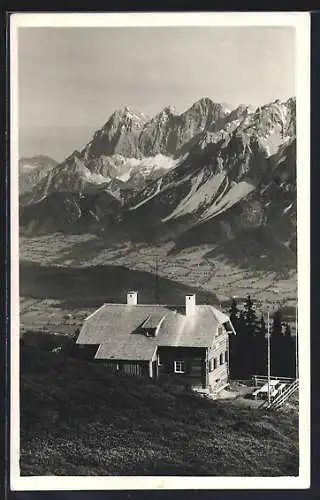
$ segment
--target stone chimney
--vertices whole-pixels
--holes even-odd
[[[194,294],[192,295],[186,295],[185,299],[186,315],[186,316],[190,316],[191,315],[195,312],[196,302],[196,295]]]
[[[135,291],[129,291],[127,294],[127,304],[130,305],[137,305],[138,299],[138,293]]]

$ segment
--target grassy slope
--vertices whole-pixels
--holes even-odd
[[[22,401],[21,436],[21,475],[227,475],[273,476],[298,474],[298,423],[296,415],[270,414],[236,407],[227,402],[202,400],[180,392],[168,383],[154,384],[142,379],[112,377],[107,374],[102,366],[60,356],[33,348],[23,348],[21,364]]]

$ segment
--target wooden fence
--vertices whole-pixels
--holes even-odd
[[[276,397],[267,405],[267,409],[272,410],[276,410],[280,408],[288,399],[291,395],[295,393],[299,388],[299,379],[296,379],[280,394]]]
[[[266,384],[268,382],[268,378],[267,376],[259,375],[253,375],[252,378],[253,383],[255,387]],[[295,380],[294,378],[284,377],[280,377],[272,375],[271,378],[271,380],[277,380],[282,383],[286,384],[290,384],[294,382]]]

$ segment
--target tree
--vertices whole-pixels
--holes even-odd
[[[259,334],[260,338],[265,338],[265,337],[267,333],[267,329],[264,317],[265,316],[261,315],[259,329]]]
[[[295,356],[294,343],[291,334],[291,329],[289,324],[282,321],[282,312],[280,308],[273,313],[272,333],[271,342],[272,366],[272,371],[273,375],[284,376],[294,376],[294,368]]]
[[[267,375],[267,327],[265,319],[262,313],[257,329],[257,334],[255,340],[255,349],[256,369],[256,373],[259,373]]]
[[[236,331],[237,335],[231,335],[229,340],[230,362],[230,373],[233,378],[237,378],[240,374],[239,369],[239,361],[240,357],[239,348],[239,319],[238,317],[239,313],[236,301],[233,297],[229,311],[230,320],[234,327]]]
[[[254,308],[254,304],[249,294],[244,304],[244,317],[248,335],[253,337],[255,335],[257,328],[257,318],[256,313]]]
[[[238,323],[238,331],[240,336],[244,336],[246,332],[246,324],[245,315],[243,311],[240,311]]]
[[[254,363],[254,338],[252,326],[250,322],[250,303],[247,303],[248,308],[240,312],[238,326],[238,336],[239,344],[238,348],[239,364],[240,371],[244,379],[252,375],[255,370]]]
[[[284,327],[283,344],[282,357],[283,369],[285,376],[295,377],[296,371],[296,356],[295,341],[293,337],[291,332],[291,328],[289,323],[284,323],[283,326]]]
[[[291,328],[289,323],[285,323],[285,329],[284,333],[285,337],[290,338],[292,337],[292,335]]]
[[[273,338],[278,337],[276,338],[282,337],[282,314],[280,309],[278,309],[278,310],[274,312],[273,317],[272,332],[272,336]]]
[[[230,314],[230,320],[234,327],[236,328],[239,318],[239,312],[235,298],[233,298],[231,304],[229,312]]]

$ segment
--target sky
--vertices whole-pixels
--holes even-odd
[[[151,116],[155,115],[164,107],[172,103],[180,114],[202,97],[208,97],[216,102],[227,103],[234,107],[241,103],[256,106],[295,95],[294,40],[294,27],[148,27],[60,28],[19,28],[18,49],[18,85],[20,144],[20,157],[43,153],[61,161],[75,149],[80,149],[91,139],[93,132],[105,123],[114,110],[128,105]]]

